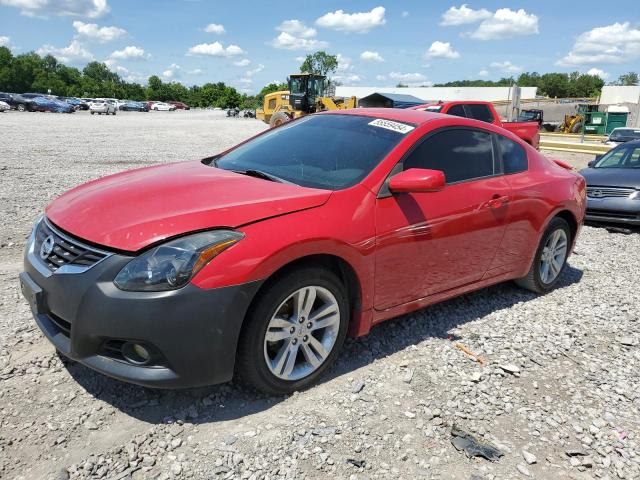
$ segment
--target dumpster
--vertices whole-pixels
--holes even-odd
[[[585,118],[584,129],[584,133],[587,134],[603,135],[605,133],[607,120],[607,114],[604,112],[594,111],[584,113]]]
[[[629,113],[629,107],[613,105],[608,107],[607,111],[607,115],[606,134],[610,134],[615,128],[623,127],[627,127],[627,121]]]

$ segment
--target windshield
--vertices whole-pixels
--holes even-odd
[[[297,94],[304,93],[305,89],[305,77],[292,77],[290,80],[290,93],[293,94]]]
[[[610,135],[610,140],[616,141],[620,140],[627,141],[635,139],[640,139],[640,129],[615,129]]]
[[[612,150],[606,154],[595,164],[594,168],[640,168],[640,146],[634,147],[620,147]]]
[[[332,115],[307,116],[269,131],[217,158],[212,164],[222,169],[238,171],[258,170],[292,183],[307,187],[336,190],[353,186],[367,176],[412,128],[402,123],[376,119],[370,117],[350,115]]]

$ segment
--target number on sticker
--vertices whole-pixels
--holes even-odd
[[[369,125],[394,131],[398,133],[405,134],[413,130],[415,127],[401,123],[383,119],[376,119],[369,123]]]

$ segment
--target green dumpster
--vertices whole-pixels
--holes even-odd
[[[627,127],[627,121],[629,113],[628,107],[622,106],[609,106],[607,115],[608,115],[607,121],[606,134],[610,134],[615,128],[623,127]]]
[[[605,132],[607,121],[607,114],[603,112],[594,111],[585,113],[584,134],[590,134],[603,135]]]

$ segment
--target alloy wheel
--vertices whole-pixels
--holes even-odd
[[[564,230],[559,228],[552,233],[548,238],[541,255],[540,260],[540,278],[543,283],[550,284],[557,278],[561,271],[567,256],[568,240],[567,236]]]
[[[284,300],[276,310],[267,327],[264,340],[264,358],[271,373],[280,379],[291,381],[302,379],[317,370],[328,358],[336,342],[340,327],[340,310],[337,298],[328,290],[319,286],[307,286],[297,290]]]

